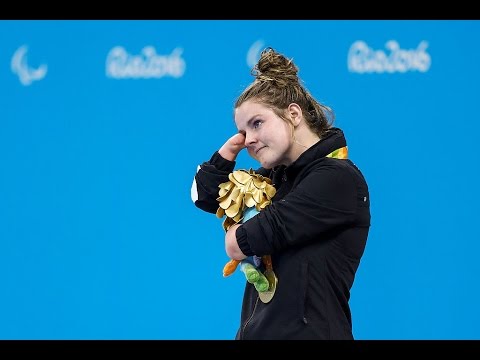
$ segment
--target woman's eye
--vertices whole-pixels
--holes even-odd
[[[256,129],[261,125],[262,121],[260,120],[256,120],[255,122],[254,120],[253,127],[254,128]]]

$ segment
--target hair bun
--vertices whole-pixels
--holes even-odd
[[[269,47],[261,52],[259,61],[254,67],[251,74],[256,77],[257,81],[264,82],[272,81],[281,86],[285,86],[289,83],[294,82],[298,82],[298,67],[293,63],[293,59],[289,59],[277,52],[273,48]]]

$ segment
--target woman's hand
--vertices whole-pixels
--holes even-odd
[[[241,133],[237,133],[229,138],[219,150],[219,154],[225,159],[231,161],[235,161],[238,154],[245,146],[245,135]]]

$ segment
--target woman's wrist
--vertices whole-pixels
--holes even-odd
[[[238,154],[228,149],[224,146],[222,146],[218,151],[219,154],[225,159],[231,161],[235,161]]]

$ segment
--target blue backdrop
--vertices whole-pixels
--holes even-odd
[[[0,21],[0,339],[233,339],[239,322],[244,276],[238,272],[227,278],[221,277],[226,258],[221,220],[194,207],[189,195],[197,165],[209,158],[236,129],[233,120],[233,101],[253,79],[249,71],[266,45],[294,58],[305,84],[314,96],[337,111],[336,125],[345,130],[351,159],[363,170],[371,190],[372,228],[353,288],[351,300],[354,334],[357,339],[480,339],[479,280],[479,151],[476,145],[479,131],[480,21],[276,21],[171,20],[155,21]],[[238,159],[239,169],[258,166],[244,153]]]

